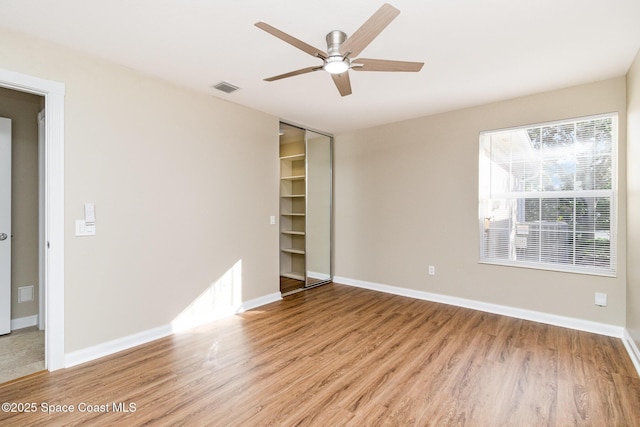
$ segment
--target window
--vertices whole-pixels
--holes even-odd
[[[483,132],[480,136],[479,193],[480,262],[616,276],[615,220],[617,124],[617,115],[607,115],[498,131]]]

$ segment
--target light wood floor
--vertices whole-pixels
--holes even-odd
[[[486,426],[638,426],[640,421],[640,380],[620,340],[587,333],[339,285],[326,285],[293,295],[275,303],[188,332],[175,335],[77,367],[36,376],[0,388],[1,402],[33,402],[39,405],[35,413],[15,414],[0,413],[0,425],[165,425],[264,426],[268,425],[359,426],[453,425]],[[42,414],[40,403],[76,405],[74,413]],[[109,405],[110,412],[98,413],[77,412],[80,404]],[[136,412],[113,412],[113,404],[135,404]]]
[[[44,332],[34,326],[14,331],[9,334],[0,336],[0,383],[1,383],[43,370],[45,368],[44,359],[45,355],[44,346]]]

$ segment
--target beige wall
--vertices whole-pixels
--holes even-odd
[[[627,104],[628,122],[627,183],[628,187],[627,198],[628,232],[627,279],[627,329],[637,345],[640,347],[640,166],[640,50],[627,75]]]
[[[241,299],[245,301],[278,292],[278,274],[277,227],[269,224],[269,216],[278,212],[278,118],[203,94],[195,93],[117,65],[10,32],[0,31],[0,67],[66,84],[65,118],[65,349],[67,353],[168,324],[233,266],[241,265]],[[82,218],[84,202],[95,202],[97,235],[93,237],[74,237],[74,220]]]
[[[0,88],[0,116],[12,119],[12,241],[11,318],[16,319],[38,314],[38,169],[38,132],[37,115],[40,110],[41,97],[34,95]],[[18,303],[18,288],[24,286],[34,286],[34,300],[28,302]]]
[[[626,249],[626,179],[625,152],[626,128],[625,78],[620,78],[601,82],[352,132],[335,135],[335,275],[349,278],[566,316],[621,326],[625,324]],[[478,264],[478,138],[481,131],[601,113],[619,111],[619,208],[618,274],[615,278]],[[605,308],[594,306],[595,291],[608,293],[609,305]],[[427,276],[428,265],[435,265],[436,276]]]

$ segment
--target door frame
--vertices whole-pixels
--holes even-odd
[[[53,371],[65,367],[64,336],[64,106],[65,84],[0,68],[0,86],[20,91],[43,96],[45,100],[45,198],[44,212],[45,216],[45,239],[46,243],[44,265],[45,275],[44,279],[46,316],[45,343],[45,363],[48,370]]]
[[[0,335],[11,333],[11,293],[12,284],[11,279],[12,225],[12,217],[11,213],[12,207],[12,127],[13,121],[7,117],[0,117],[0,149],[3,153],[0,162],[0,187],[0,197],[0,201],[3,205],[0,209],[2,216],[7,214],[5,218],[0,221],[0,231],[5,232],[5,239],[0,244],[2,247],[1,261],[2,267],[0,282],[0,293],[1,297],[0,302]],[[8,254],[8,266],[4,259]]]

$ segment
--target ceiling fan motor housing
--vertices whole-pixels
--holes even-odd
[[[327,52],[329,57],[338,56],[343,57],[339,49],[342,44],[346,40],[347,36],[344,32],[338,30],[334,30],[327,34],[326,38],[327,44]]]

